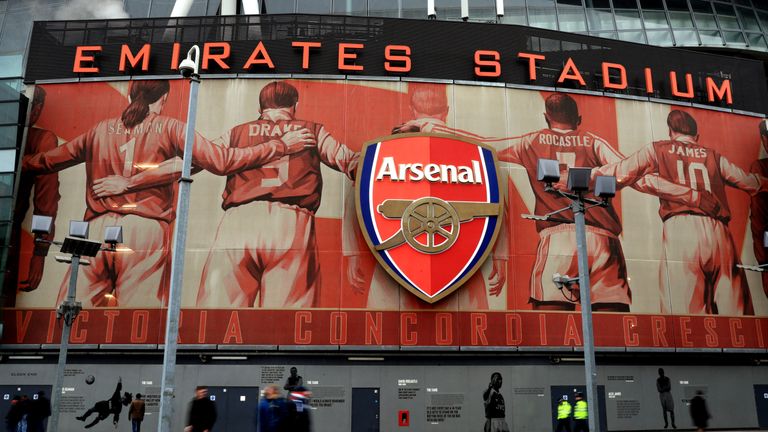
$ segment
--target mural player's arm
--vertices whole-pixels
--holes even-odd
[[[360,295],[365,292],[365,285],[366,281],[363,272],[361,261],[361,257],[367,250],[360,247],[362,240],[362,234],[357,220],[355,198],[355,188],[353,184],[350,184],[344,196],[344,208],[342,218],[342,251],[343,255],[347,260],[347,279],[354,293]]]
[[[53,240],[55,235],[55,221],[58,209],[58,203],[60,198],[59,189],[59,179],[56,173],[36,175],[33,181],[34,198],[33,203],[33,214],[38,215],[49,216],[53,218],[52,228],[50,234],[36,236],[44,240]],[[30,258],[28,276],[26,280],[20,281],[20,290],[27,292],[35,290],[39,286],[44,269],[45,259],[51,243],[41,242],[35,242],[33,254]],[[57,137],[49,131],[43,131],[39,139],[34,142],[27,142],[29,147],[25,153],[30,155],[45,152],[56,149],[58,145]]]
[[[95,128],[62,145],[50,150],[33,155],[25,156],[22,161],[22,169],[27,172],[35,174],[50,174],[79,164],[85,162],[87,150],[93,141]]]
[[[330,167],[347,175],[349,179],[354,180],[359,158],[359,154],[349,148],[344,144],[339,142],[326,130],[324,126],[321,126],[317,134],[316,144],[319,155],[323,163]]]
[[[193,163],[196,168],[202,168],[217,175],[229,175],[243,170],[257,167],[304,149],[308,145],[313,145],[315,140],[310,131],[304,128],[299,130],[287,132],[281,137],[253,147],[239,148],[226,147],[213,142],[197,134],[193,148]],[[182,169],[183,141],[183,133],[184,123],[175,123],[169,142],[175,146],[175,153],[180,156],[162,162],[156,167],[145,170],[129,178],[118,176],[111,176],[95,180],[93,188],[95,194],[100,198],[131,192],[160,185],[171,183],[177,179]],[[228,133],[219,141],[228,143]]]
[[[727,160],[724,156],[720,156],[719,167],[723,179],[727,185],[741,190],[752,195],[768,191],[768,179],[756,173],[746,173],[743,169]]]

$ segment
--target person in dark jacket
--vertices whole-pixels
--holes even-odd
[[[141,424],[144,418],[145,414],[145,404],[140,393],[137,393],[134,400],[131,403],[128,414],[128,417],[131,422],[132,426],[132,432],[140,432],[141,428]]]
[[[205,386],[198,386],[195,391],[195,398],[190,402],[188,416],[187,425],[184,432],[211,432],[217,418],[217,413],[215,403],[208,397],[208,388]]]
[[[671,417],[671,421],[673,429],[676,429],[674,409],[674,400],[671,394],[671,382],[670,378],[666,376],[663,368],[659,368],[658,371],[659,377],[656,382],[657,390],[659,393],[660,401],[663,413],[664,423],[665,423],[664,428],[667,429],[669,424],[667,417],[667,413],[669,413]]]
[[[690,412],[692,421],[697,429],[697,431],[703,432],[708,426],[708,421],[711,417],[707,408],[706,402],[703,396],[703,392],[697,389],[696,395],[690,402]]]
[[[256,428],[256,432],[286,432],[291,431],[292,419],[295,412],[295,406],[281,395],[280,389],[274,385],[270,385],[264,390],[263,397],[258,406],[255,418]]]
[[[6,414],[5,419],[7,432],[17,432],[17,428],[22,415],[20,406],[19,405],[21,397],[17,395],[11,400],[11,404],[9,410]]]
[[[291,408],[291,432],[311,432],[311,423],[310,410],[312,409],[310,405],[311,392],[306,388],[302,386],[296,386],[289,394],[287,399],[292,404]]]
[[[28,432],[45,432],[47,420],[51,413],[51,407],[50,400],[45,397],[45,392],[40,390],[37,394],[37,398],[30,403],[30,411],[28,415]]]

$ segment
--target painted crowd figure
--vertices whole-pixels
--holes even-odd
[[[673,429],[676,429],[674,409],[674,400],[671,394],[671,382],[670,378],[666,376],[663,368],[659,368],[658,371],[659,376],[656,382],[657,391],[659,392],[660,401],[664,419],[664,428],[667,429],[669,425],[667,417],[667,413],[670,413],[671,422]]]

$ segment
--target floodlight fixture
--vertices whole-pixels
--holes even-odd
[[[560,168],[558,160],[544,159],[539,159],[537,163],[537,180],[548,184],[555,183],[560,180]]]
[[[118,244],[123,242],[122,230],[122,226],[106,226],[104,233],[104,242],[108,244],[114,248]]]
[[[50,234],[52,226],[53,220],[52,216],[33,215],[32,220],[31,233],[39,235],[43,235]]]
[[[504,0],[496,0],[496,14],[499,18],[504,16]]]
[[[91,240],[74,237],[66,237],[60,249],[62,253],[67,253],[78,256],[95,257],[101,249],[102,243],[98,241]]]
[[[570,168],[568,172],[567,189],[573,192],[585,192],[589,190],[589,186],[591,178],[591,168]]]
[[[599,198],[607,199],[615,197],[616,193],[616,178],[613,176],[597,176],[595,181],[595,185],[594,194]]]
[[[70,221],[69,236],[82,239],[87,239],[89,235],[89,223],[84,221]]]

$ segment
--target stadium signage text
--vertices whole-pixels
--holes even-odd
[[[201,70],[209,72],[234,72],[273,73],[284,72],[287,67],[295,68],[299,62],[302,70],[307,73],[328,73],[327,69],[317,72],[313,58],[329,54],[325,51],[334,51],[337,72],[346,74],[365,73],[365,67],[361,62],[362,58],[374,54],[367,51],[365,44],[340,42],[334,44],[310,41],[291,41],[295,64],[277,65],[263,41],[259,41],[245,61],[234,60],[232,45],[228,42],[209,42],[202,44]],[[678,99],[696,100],[698,93],[706,93],[706,100],[711,103],[723,102],[730,106],[734,103],[731,79],[724,77],[716,80],[708,76],[694,85],[693,73],[670,70],[661,71],[645,66],[641,71],[632,71],[643,77],[632,85],[641,87],[647,95],[654,96],[663,85],[665,92]],[[479,50],[474,51],[472,62],[474,78],[482,80],[494,80],[502,77],[503,67],[525,68],[528,83],[537,85],[547,54],[531,52],[504,53],[496,50]],[[153,56],[153,45],[148,43],[139,47],[123,44],[120,48],[119,58],[110,57],[110,61],[119,62],[118,71],[122,73],[149,72],[151,65],[159,61],[167,66],[169,71],[176,71],[183,53],[180,42],[172,45],[171,59],[158,59]],[[404,44],[384,45],[382,62],[385,73],[393,75],[408,75],[415,67],[412,47]],[[102,73],[104,59],[100,54],[106,50],[103,45],[83,45],[76,47],[71,71],[78,74],[92,75]],[[604,61],[598,71],[588,71],[601,78],[597,85],[603,90],[620,91],[628,89],[630,85],[627,68],[624,64]],[[557,85],[586,89],[590,87],[584,77],[584,72],[572,57],[568,57],[557,73]]]
[[[431,134],[400,134],[367,144],[362,152],[356,185],[358,219],[369,247],[380,264],[397,282],[423,300],[433,304],[458,288],[478,270],[493,247],[500,227],[502,209],[499,176],[495,153],[481,144],[458,139],[454,136]]]

